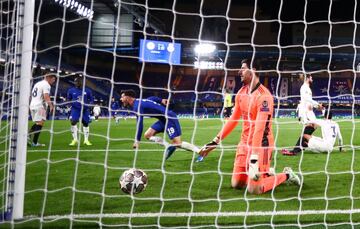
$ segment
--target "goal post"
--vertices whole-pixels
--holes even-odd
[[[9,154],[7,172],[6,204],[3,216],[4,220],[15,220],[23,218],[24,208],[25,179],[27,147],[28,124],[29,108],[29,101],[31,88],[32,72],[33,36],[34,20],[35,0],[18,0],[14,2],[15,6],[16,18],[15,25],[16,23],[14,42],[14,51],[13,55],[15,74],[12,82],[13,92],[12,103],[13,105],[11,115],[12,123],[11,136],[9,146]]]
[[[23,218],[25,182],[26,163],[27,147],[28,124],[29,108],[29,101],[31,88],[32,70],[33,36],[34,20],[35,0],[21,0],[19,4],[24,5],[24,13],[20,28],[21,28],[20,36],[22,41],[21,56],[21,68],[19,82],[20,80],[19,101],[19,111],[18,124],[16,160],[14,200],[13,219],[19,219]]]

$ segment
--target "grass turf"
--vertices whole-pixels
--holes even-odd
[[[218,149],[210,154],[202,163],[195,163],[196,155],[179,148],[168,161],[164,161],[164,149],[160,146],[143,140],[138,151],[131,149],[135,133],[135,119],[126,119],[116,125],[114,121],[101,120],[90,125],[92,146],[69,147],[71,136],[69,121],[48,121],[39,140],[48,146],[40,148],[28,148],[26,174],[25,216],[35,216],[15,223],[15,227],[37,227],[41,226],[58,228],[73,226],[80,227],[99,226],[100,221],[104,225],[151,227],[166,226],[194,227],[198,226],[211,227],[256,225],[263,226],[277,225],[281,226],[312,225],[317,229],[324,223],[336,225],[340,223],[350,224],[360,222],[360,214],[335,214],[287,215],[243,216],[229,217],[225,216],[193,217],[159,217],[103,218],[75,220],[64,219],[39,221],[40,216],[78,214],[120,213],[199,212],[244,212],[314,210],[347,210],[360,208],[360,151],[347,146],[347,152],[340,153],[336,148],[330,155],[305,152],[302,156],[288,157],[282,156],[279,151],[273,151],[273,165],[278,173],[286,166],[291,166],[295,172],[302,171],[304,183],[301,188],[295,186],[281,185],[272,192],[257,196],[248,194],[243,190],[235,190],[230,187],[231,175],[235,149],[240,137],[241,123],[224,142],[224,150]],[[182,139],[200,146],[212,139],[221,128],[222,122],[217,119],[203,119],[197,120],[181,119],[183,135]],[[123,171],[131,167],[141,168],[148,174],[149,182],[147,189],[142,193],[132,197],[121,192],[119,188],[118,179]],[[273,124],[277,147],[281,148],[294,146],[302,127],[293,119],[277,119]],[[360,146],[360,120],[339,120],[345,145]],[[145,119],[145,131],[155,119]],[[4,152],[0,158],[3,163],[5,159]],[[315,135],[319,135],[320,130],[316,130]],[[337,225],[345,229],[347,225]],[[5,149],[5,145],[1,144],[1,149]]]

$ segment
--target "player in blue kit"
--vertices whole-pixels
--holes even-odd
[[[116,114],[117,115],[120,108],[118,101],[116,101],[114,97],[112,97],[111,102],[111,114],[114,119],[116,118]]]
[[[78,143],[78,135],[77,137],[78,129],[77,124],[82,116],[83,131],[84,133],[84,145],[89,145],[87,146],[93,145],[88,141],[89,135],[90,111],[89,105],[93,103],[93,99],[92,92],[89,88],[83,87],[83,77],[77,76],[74,81],[75,87],[68,89],[67,96],[68,101],[71,101],[71,112],[70,116],[71,126],[71,131],[73,139],[69,146],[76,146]]]
[[[133,148],[138,148],[141,137],[143,130],[143,117],[145,116],[155,118],[159,120],[156,122],[145,132],[144,137],[149,140],[162,145],[166,146],[166,160],[175,152],[177,146],[178,147],[190,151],[197,153],[199,152],[199,148],[192,144],[181,140],[181,129],[179,121],[176,114],[172,111],[166,108],[167,103],[167,99],[162,99],[154,96],[146,99],[135,99],[136,93],[132,90],[124,90],[121,94],[121,101],[125,107],[127,106],[131,107],[133,112],[137,115],[137,127],[136,140],[134,144],[133,143]],[[160,137],[154,135],[166,131],[171,141],[171,145],[166,141]],[[203,159],[198,158],[198,162]]]

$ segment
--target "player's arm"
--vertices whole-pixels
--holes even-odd
[[[336,126],[337,130],[337,133],[339,148],[340,153],[343,149],[343,140],[339,125],[337,124]]]
[[[134,111],[139,112],[135,115],[137,116],[136,129],[136,139],[133,145],[133,148],[137,148],[139,147],[139,143],[141,140],[141,138],[143,130],[143,116],[144,112],[143,108],[144,104],[140,104],[139,102],[138,106],[136,106],[134,107]]]
[[[167,106],[168,102],[168,99],[164,99],[154,96],[150,96],[152,97],[148,97],[147,99],[163,105],[166,106]]]
[[[232,131],[237,125],[241,117],[241,113],[240,104],[238,103],[239,99],[238,96],[236,97],[234,111],[230,118],[229,118],[225,124],[222,129],[213,140],[202,147],[199,153],[203,157],[208,155],[212,150],[214,150],[221,140],[225,139]]]
[[[305,102],[310,103],[313,107],[321,109],[322,108],[321,104],[320,104],[316,101],[312,99],[312,95],[306,90],[302,90],[301,92],[302,96],[302,98]]]
[[[70,103],[72,100],[72,96],[71,89],[68,89],[67,94],[66,101],[70,102],[65,105],[69,108],[70,108],[71,104]]]
[[[259,170],[259,164],[263,162],[263,158],[264,156],[262,150],[266,147],[270,147],[269,143],[266,142],[267,138],[265,138],[270,132],[270,125],[272,121],[273,105],[273,97],[268,95],[263,95],[257,100],[256,111],[257,113],[255,122],[254,133],[252,139],[252,150],[250,158],[249,171],[249,178],[256,180],[260,177]]]
[[[143,117],[140,113],[137,117],[137,121],[136,125],[137,129],[136,134],[136,140],[133,145],[133,147],[134,149],[139,147],[139,143],[141,140],[142,133],[143,131]]]
[[[50,88],[51,90],[50,86],[45,88],[44,87],[43,96],[45,101],[49,107],[50,108],[50,112],[51,114],[54,110],[54,106],[52,102],[51,103],[50,94]]]
[[[150,96],[152,97],[148,97],[147,100],[150,100],[160,104],[162,103],[162,99],[158,97],[154,96]]]

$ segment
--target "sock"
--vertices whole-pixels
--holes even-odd
[[[73,139],[73,140],[77,141],[78,140],[78,136],[77,135],[78,129],[77,125],[72,125],[71,127],[71,131]]]
[[[199,151],[200,149],[194,145],[190,143],[183,141],[182,142],[180,146],[180,148],[184,149],[188,151],[193,151],[191,152],[199,153]]]
[[[34,133],[35,131],[33,139],[33,143],[36,144],[38,143],[38,139],[41,132],[42,127],[43,126],[39,125],[36,124],[34,128]]]
[[[28,133],[28,134],[31,139],[31,135],[33,134],[33,131],[34,133],[37,125],[36,123],[34,124],[33,124]]]
[[[87,127],[83,127],[84,137],[84,141],[88,141],[89,135],[89,126]]]
[[[149,140],[164,146],[167,147],[169,146],[169,143],[161,138],[162,137],[155,136],[153,136],[149,138]]]
[[[298,153],[301,151],[300,144],[301,141],[301,146],[303,147],[307,147],[307,145],[305,143],[306,140],[301,136],[298,140],[295,147],[294,146],[293,152]],[[306,126],[304,130],[304,134],[312,135],[312,134],[315,130],[316,129],[310,126]]]
[[[303,136],[299,137],[295,146],[292,151],[296,153],[299,153],[301,150],[302,149],[298,146],[300,146],[300,142],[302,138],[302,137]]]
[[[37,126],[36,122],[35,124],[33,124],[29,131],[29,134],[33,134],[31,133],[35,131],[35,129],[36,125]]]
[[[310,126],[306,126],[304,132],[304,134],[312,135],[312,134],[315,130],[316,129]]]

